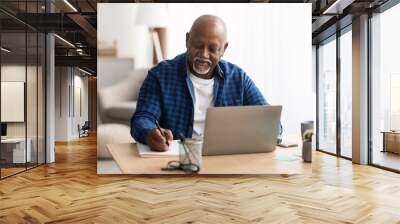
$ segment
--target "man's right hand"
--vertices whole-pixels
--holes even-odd
[[[147,139],[147,145],[152,149],[159,151],[166,151],[169,149],[169,145],[171,145],[173,140],[173,135],[171,131],[172,130],[160,128],[163,133],[160,133],[159,129],[155,128],[149,132]],[[164,136],[166,136],[167,139],[166,140]],[[168,141],[168,146],[167,144]]]

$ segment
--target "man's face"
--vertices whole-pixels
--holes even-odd
[[[228,44],[226,42],[223,36],[216,34],[212,32],[196,32],[192,34],[186,33],[186,42],[188,61],[190,68],[191,72],[198,76],[198,77],[208,79],[213,77],[213,73],[214,69],[223,55]]]

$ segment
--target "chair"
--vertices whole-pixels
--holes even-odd
[[[80,128],[80,125],[78,125],[78,128],[79,138],[82,137],[87,137],[89,134],[90,124],[89,126],[89,121],[85,121],[85,122]]]

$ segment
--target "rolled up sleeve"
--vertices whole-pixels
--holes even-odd
[[[137,141],[146,144],[147,142],[147,137],[151,129],[155,128],[155,121],[160,119],[161,113],[161,102],[160,85],[157,79],[154,74],[150,71],[147,76],[140,90],[136,110],[132,117],[131,122],[131,136]]]

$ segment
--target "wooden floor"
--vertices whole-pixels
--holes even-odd
[[[25,167],[25,164],[18,164],[18,167],[5,167],[7,168],[2,167],[1,170],[1,178],[4,178],[21,172],[25,171],[25,170],[34,168],[38,165],[33,163],[29,164],[28,162],[27,167]]]
[[[21,172],[26,170],[25,167],[21,168],[17,167],[19,168],[6,168],[2,167],[1,170],[1,176],[2,178],[5,177]]]
[[[388,167],[396,170],[400,170],[400,155],[395,153],[387,152],[375,151],[373,155],[373,163],[379,165],[386,167]]]
[[[372,167],[353,165],[348,161],[318,152],[314,159],[312,175],[298,175],[286,177],[278,176],[215,176],[181,177],[139,176],[97,176],[96,171],[96,138],[90,137],[80,141],[67,144],[57,144],[55,164],[42,166],[0,181],[0,223],[178,223],[374,223],[400,223],[400,175]]]

